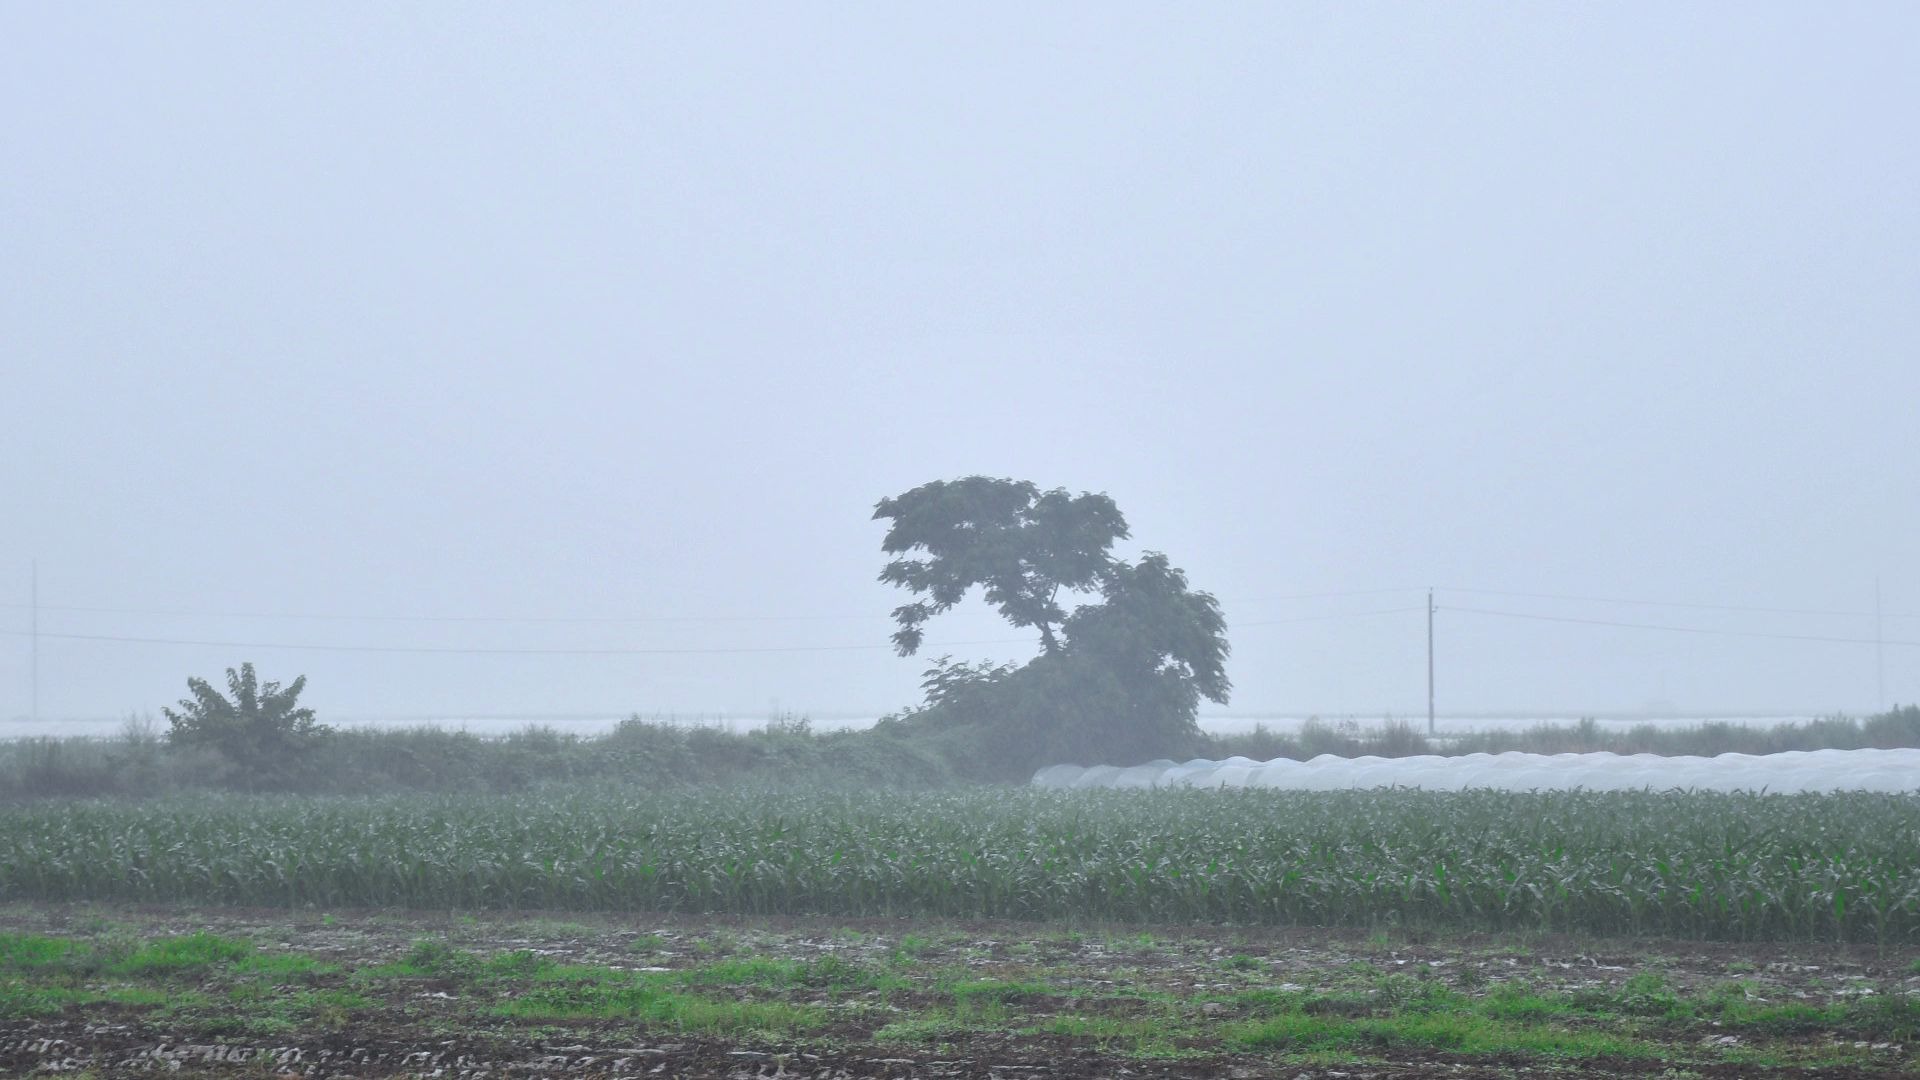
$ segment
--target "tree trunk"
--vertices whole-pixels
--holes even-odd
[[[1048,655],[1058,655],[1060,651],[1060,646],[1049,624],[1043,622],[1039,624],[1044,652]]]

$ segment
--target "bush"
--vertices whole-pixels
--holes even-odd
[[[227,669],[227,684],[231,698],[219,693],[205,679],[191,678],[187,681],[193,697],[180,700],[181,710],[163,709],[170,724],[169,741],[179,746],[211,748],[242,769],[239,786],[281,786],[292,774],[299,758],[326,740],[332,730],[318,723],[312,709],[299,707],[297,701],[306,683],[303,675],[283,689],[277,681],[259,685],[252,663],[243,663],[239,669]]]
[[[1037,768],[1058,763],[1132,763],[1163,757],[1191,757],[1208,745],[1193,718],[1195,693],[1184,678],[1140,678],[1125,669],[1082,654],[1064,653],[1038,656],[1022,667],[956,664],[942,657],[926,675],[926,704],[887,721],[908,738],[925,743],[944,756],[956,772],[974,780],[1024,782]]]

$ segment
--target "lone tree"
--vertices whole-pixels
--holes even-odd
[[[252,663],[243,663],[238,670],[227,668],[226,679],[230,697],[217,691],[206,679],[188,678],[191,697],[180,701],[180,710],[162,709],[170,724],[169,741],[175,745],[212,747],[248,772],[246,779],[265,785],[281,781],[303,752],[311,749],[331,734],[331,729],[316,722],[314,710],[296,705],[307,679],[302,675],[284,689],[277,681],[259,685]]]
[[[903,657],[919,651],[925,622],[960,603],[975,587],[1013,626],[1037,630],[1041,653],[1022,667],[970,665],[941,658],[927,674],[927,702],[901,721],[943,733],[963,763],[981,772],[1013,778],[1042,764],[1072,761],[1130,764],[1159,755],[1185,754],[1200,738],[1195,718],[1200,698],[1226,703],[1231,686],[1223,668],[1229,651],[1219,605],[1209,593],[1191,591],[1184,574],[1159,553],[1148,552],[1133,564],[1115,557],[1110,549],[1129,534],[1125,518],[1105,494],[1042,491],[1032,482],[974,476],[930,483],[877,503],[874,518],[891,521],[882,546],[891,559],[879,580],[909,589],[917,599],[895,609],[894,645]],[[1090,599],[1069,611],[1066,605],[1076,594]]]

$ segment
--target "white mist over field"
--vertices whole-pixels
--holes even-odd
[[[1413,788],[1426,790],[1603,791],[1678,789],[1785,793],[1847,791],[1920,792],[1920,749],[1824,750],[1754,755],[1727,753],[1711,757],[1605,753],[1479,753],[1450,757],[1427,755],[1398,758],[1319,756],[1303,762],[1281,758],[1261,763],[1244,757],[1176,763],[1164,760],[1132,767],[1059,765],[1041,769],[1032,780],[1035,786],[1052,789],[1240,788],[1321,791],[1363,788]]]

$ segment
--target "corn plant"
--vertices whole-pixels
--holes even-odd
[[[1856,794],[1157,791],[1054,792],[997,788],[926,794],[641,793],[560,789],[512,797],[403,797],[359,800],[208,797],[141,803],[28,804],[0,809],[0,901],[103,900],[281,906],[611,910],[1320,925],[1404,924],[1481,929],[1517,928],[1732,939],[1910,942],[1920,938],[1920,797]]]

